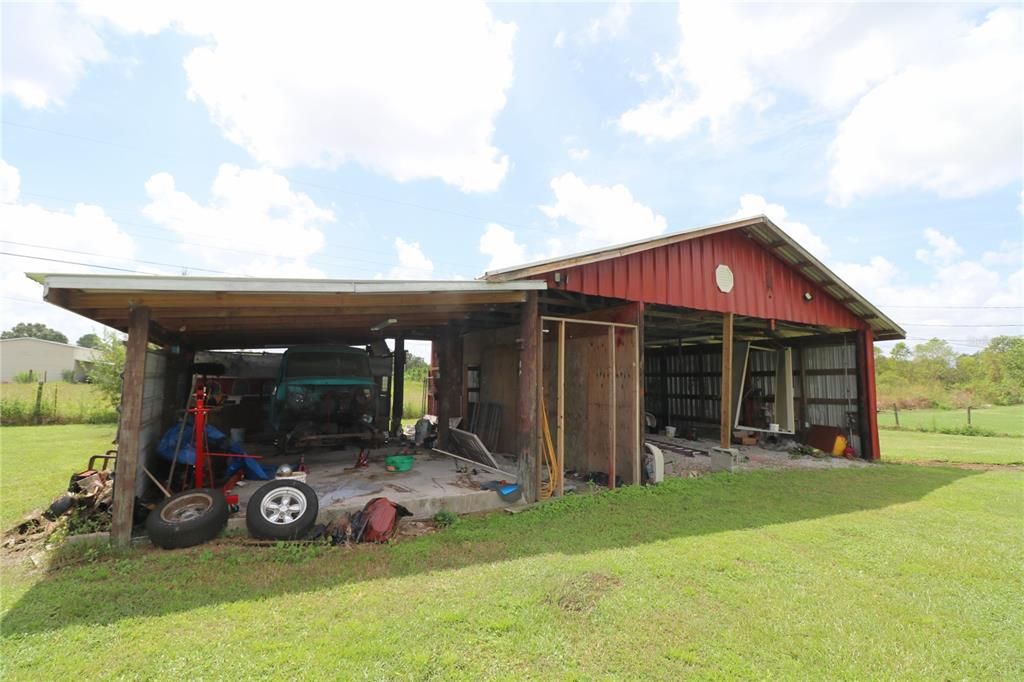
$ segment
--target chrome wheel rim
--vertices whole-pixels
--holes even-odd
[[[206,513],[213,505],[213,498],[208,493],[193,493],[193,494],[181,497],[168,503],[161,511],[160,515],[162,520],[168,523],[184,523],[195,519]]]
[[[261,514],[264,519],[276,525],[285,525],[293,523],[303,516],[307,508],[306,496],[297,488],[286,486],[275,489],[263,499],[260,505]]]

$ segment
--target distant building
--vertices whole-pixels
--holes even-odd
[[[49,381],[60,381],[65,370],[73,372],[73,381],[81,381],[85,379],[87,366],[99,359],[101,353],[97,350],[53,341],[27,337],[0,339],[0,382],[7,383],[13,381],[14,377],[21,373],[31,371],[41,379],[45,378]]]

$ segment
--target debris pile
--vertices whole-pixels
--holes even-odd
[[[27,543],[33,545],[45,543],[55,534],[76,535],[109,530],[111,517],[110,509],[113,495],[113,481],[109,472],[90,469],[72,476],[66,493],[57,497],[45,511],[39,510],[30,513],[22,522],[4,532],[0,547],[10,549]]]

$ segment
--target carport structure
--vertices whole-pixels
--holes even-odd
[[[646,413],[663,426],[709,434],[728,447],[735,429],[786,434],[801,440],[816,426],[844,431],[861,458],[879,458],[874,392],[874,340],[903,338],[904,331],[765,217],[761,216],[489,273],[477,281],[425,282],[35,274],[47,301],[128,333],[116,478],[136,481],[136,490],[116,486],[112,537],[123,544],[130,539],[133,495],[147,484],[138,466],[186,399],[192,354],[198,350],[282,347],[309,343],[364,344],[387,336],[401,352],[405,339],[432,340],[438,371],[434,394],[442,447],[448,447],[448,416],[469,416],[486,405],[497,418],[489,448],[517,455],[520,486],[527,502],[546,492],[559,495],[565,470],[605,474],[609,485],[639,483]],[[550,441],[556,466],[545,481],[542,454]],[[393,429],[401,415],[401,380],[395,381]],[[393,376],[403,377],[402,353],[397,352]]]

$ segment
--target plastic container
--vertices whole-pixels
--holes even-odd
[[[413,467],[414,457],[409,455],[392,455],[385,458],[385,467],[388,472],[403,472],[408,471]]]
[[[666,426],[664,429],[664,435],[670,438],[674,438],[676,435],[676,427],[672,426]]]
[[[842,435],[838,435],[836,438],[833,449],[831,455],[839,457],[844,456],[844,453],[847,446],[847,441],[846,437]]]
[[[245,428],[230,428],[230,440],[239,445],[244,444],[245,438]]]

